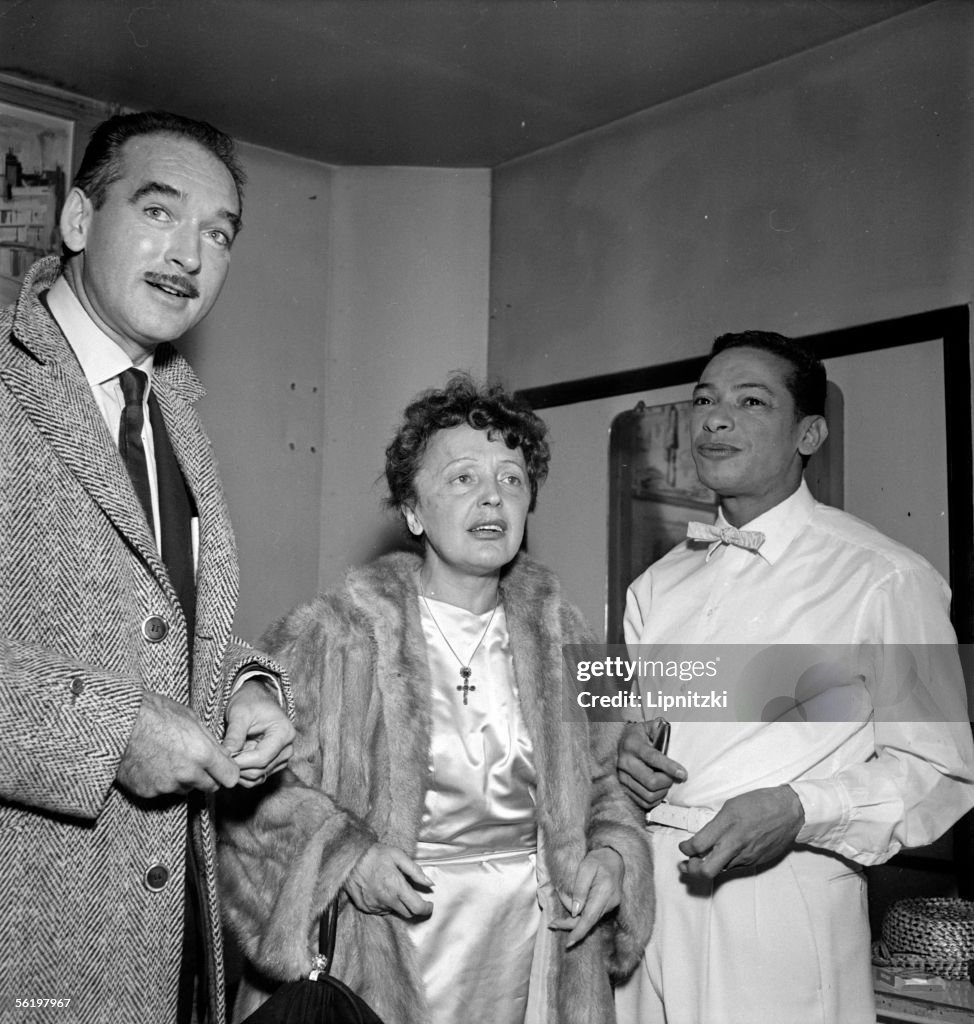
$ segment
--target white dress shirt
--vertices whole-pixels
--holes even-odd
[[[152,431],[147,403],[152,384],[153,360],[151,354],[141,363],[134,364],[122,348],[100,329],[89,316],[65,278],[61,275],[47,292],[48,307],[77,358],[114,443],[118,443],[120,422],[125,403],[119,379],[120,374],[133,366],[147,374],[148,382],[143,399],[143,419],[142,438],[146,458],[154,521],[153,527],[157,550],[161,551],[161,532],[157,475]]]
[[[816,502],[804,482],[794,494],[745,526],[766,536],[759,552],[726,545],[683,542],[643,573],[629,588],[624,626],[627,644],[956,644],[948,616],[949,592],[946,583],[926,560],[849,514]],[[926,681],[953,721],[740,722],[714,723],[674,721],[668,753],[687,768],[688,781],[670,787],[668,805],[694,809],[694,831],[730,797],[760,787],[791,784],[805,809],[805,823],[796,841],[831,850],[862,864],[881,863],[903,848],[931,843],[974,804],[974,755],[960,666],[951,677]],[[662,804],[657,819],[665,822],[667,804]],[[884,680],[871,681],[881,692]]]

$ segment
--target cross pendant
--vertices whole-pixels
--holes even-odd
[[[463,703],[466,707],[468,703],[468,695],[470,691],[476,691],[476,686],[470,683],[469,680],[472,673],[471,669],[467,666],[462,666],[459,671],[464,683],[457,685],[456,689],[463,692]]]

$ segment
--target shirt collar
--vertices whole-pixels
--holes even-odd
[[[106,383],[134,365],[126,353],[106,334],[95,324],[64,277],[60,275],[46,294],[48,308],[74,352],[90,386],[95,387]],[[154,358],[150,355],[138,368],[144,371],[151,380]]]
[[[756,553],[772,566],[808,522],[816,502],[803,477],[800,485],[789,497],[741,527],[742,530],[757,531],[764,533],[765,539],[760,549]],[[715,523],[719,527],[729,525],[720,508]],[[707,556],[713,551],[713,546]]]

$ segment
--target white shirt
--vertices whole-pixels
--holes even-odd
[[[161,532],[157,475],[152,432],[147,402],[152,383],[153,360],[151,354],[140,364],[133,364],[127,353],[94,323],[64,277],[60,275],[47,293],[47,306],[78,359],[113,441],[117,446],[121,417],[125,403],[119,379],[121,373],[133,366],[147,374],[148,382],[143,399],[143,420],[142,439],[146,456],[157,550],[161,551]]]
[[[926,560],[848,513],[817,503],[803,482],[795,493],[745,526],[766,535],[759,552],[726,545],[683,542],[647,570],[629,588],[624,626],[627,644],[956,644],[948,616],[949,592],[946,583]],[[959,669],[952,677],[929,681],[953,721],[779,722],[673,722],[669,753],[688,770],[688,780],[669,789],[669,804],[716,811],[727,798],[756,788],[790,783],[804,806],[805,823],[796,841],[832,850],[863,864],[881,863],[901,849],[931,843],[974,804],[974,746],[966,719],[964,684]]]

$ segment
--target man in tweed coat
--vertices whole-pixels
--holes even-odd
[[[240,174],[231,140],[208,126],[161,112],[115,117],[95,130],[60,220],[66,259],[44,258],[30,270],[18,302],[0,314],[0,726],[0,1021],[45,1020],[91,1024],[224,1020],[224,984],[211,811],[212,793],[223,787],[258,785],[287,762],[292,736],[287,685],[274,665],[230,635],[238,583],[234,541],[213,454],[192,406],[203,390],[189,366],[169,344],[205,317],[222,288],[241,214]],[[142,437],[152,484],[141,504],[119,452],[119,424],[139,402],[122,396],[119,375],[135,366],[149,377]],[[187,512],[184,535],[189,596],[175,582],[167,552],[161,453],[172,451]],[[208,1007],[194,1011],[193,980],[198,968],[205,975]]]

